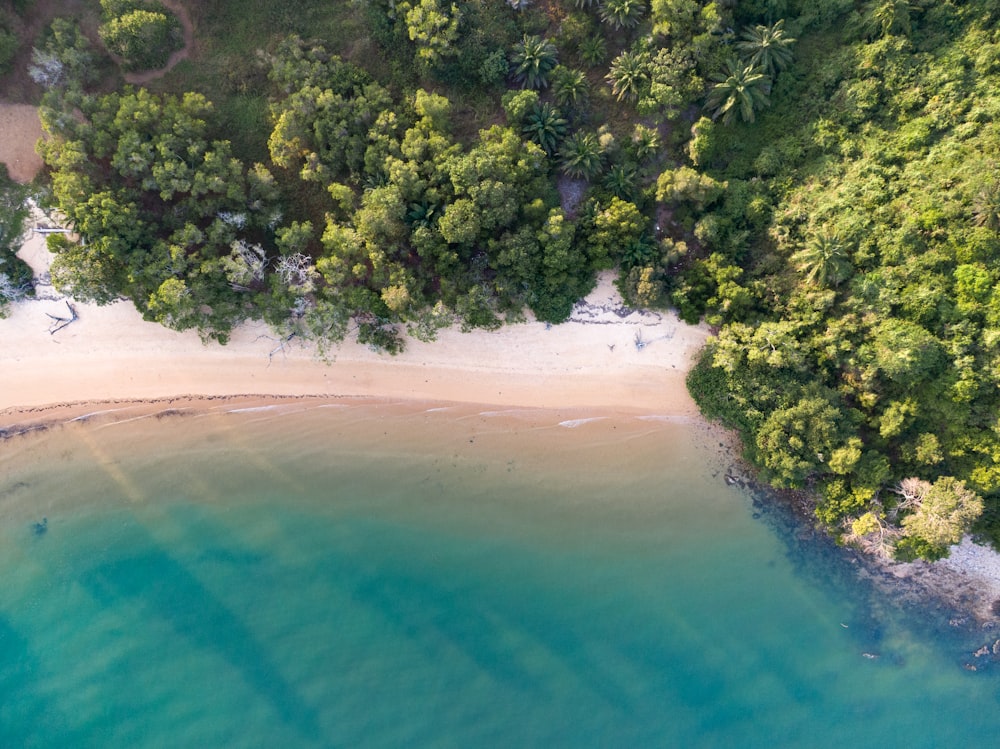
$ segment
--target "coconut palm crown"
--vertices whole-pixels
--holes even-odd
[[[742,40],[734,46],[742,54],[745,63],[756,67],[772,78],[791,63],[793,54],[791,48],[797,39],[786,36],[784,29],[784,20],[782,19],[770,26],[759,25],[746,29],[742,34]]]
[[[549,74],[558,62],[558,54],[555,45],[548,40],[536,35],[525,35],[522,41],[515,45],[511,58],[512,69],[516,78],[525,88],[538,89],[547,87]]]
[[[731,57],[725,64],[724,70],[713,78],[717,82],[710,91],[706,103],[706,108],[712,111],[712,119],[721,117],[724,124],[729,124],[738,112],[743,121],[750,123],[755,121],[756,110],[770,105],[769,96],[772,79],[756,67]]]

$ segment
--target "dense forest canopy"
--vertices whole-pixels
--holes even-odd
[[[748,457],[775,486],[816,491],[819,519],[844,537],[885,555],[937,557],[975,521],[987,536],[1000,528],[1000,180],[1000,10],[989,0],[359,0],[342,3],[210,0],[190,9],[200,31],[197,55],[145,89],[123,86],[105,51],[112,18],[132,18],[115,26],[119,56],[134,34],[176,30],[168,10],[158,3],[105,1],[52,24],[34,43],[32,77],[44,92],[43,115],[52,200],[68,217],[84,242],[55,241],[54,280],[77,295],[101,301],[127,295],[148,318],[222,339],[239,320],[257,318],[330,344],[355,330],[360,340],[392,352],[403,345],[402,331],[428,339],[444,324],[491,328],[531,311],[540,321],[563,321],[601,269],[616,269],[625,300],[639,306],[673,306],[688,321],[707,319],[718,330],[688,382],[703,411],[740,431]],[[31,16],[31,3],[18,3],[4,17]]]

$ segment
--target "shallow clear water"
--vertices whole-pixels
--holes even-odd
[[[720,480],[727,456],[716,435],[695,423],[627,417],[593,420],[574,414],[475,411],[361,404],[326,408],[288,407],[119,423],[78,423],[0,445],[0,747],[544,746],[549,747],[959,746],[994,740],[1000,681],[995,673],[962,671],[958,643],[925,621],[883,605],[854,579],[849,562],[826,545],[801,541],[791,523]]]

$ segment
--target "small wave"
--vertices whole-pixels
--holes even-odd
[[[226,413],[234,414],[237,413],[247,413],[268,411],[277,409],[281,407],[280,405],[276,404],[275,405],[271,405],[251,407],[247,407],[227,410]]]
[[[86,421],[96,416],[112,413],[124,410],[123,408],[117,408],[115,409],[109,409],[90,412],[76,417],[69,420],[67,423],[70,423],[80,421]]]
[[[567,420],[559,422],[558,426],[568,428],[576,428],[589,423],[606,420],[608,417],[600,416],[602,417],[592,417]]]
[[[677,415],[650,414],[639,416],[636,418],[641,421],[653,422],[672,423],[686,424],[691,422],[691,418],[687,416]]]
[[[454,407],[435,407],[426,409],[424,413],[444,412],[445,411],[453,410]]]

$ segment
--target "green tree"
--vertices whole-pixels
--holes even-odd
[[[847,426],[844,414],[831,402],[830,398],[817,392],[805,395],[794,405],[773,411],[763,423],[756,437],[756,455],[767,472],[768,479],[776,486],[784,488],[802,488],[810,477],[828,470],[827,462],[844,440],[843,431]]]
[[[557,103],[571,113],[585,107],[589,98],[589,84],[585,75],[582,71],[572,69],[559,65],[554,68],[551,76],[553,95]]]
[[[605,39],[599,34],[593,34],[585,39],[580,43],[578,53],[581,59],[584,63],[592,68],[597,66],[603,63],[607,56],[607,45]]]
[[[29,67],[29,76],[37,83],[46,88],[69,86],[82,86],[95,80],[98,73],[95,57],[91,49],[89,40],[80,30],[78,25],[65,18],[55,18],[44,37],[44,45],[32,49],[32,63]]]
[[[522,40],[515,47],[511,57],[512,70],[517,80],[523,87],[531,89],[539,89],[547,87],[549,82],[549,75],[558,63],[558,55],[555,45],[548,40],[536,35],[525,35]]]
[[[705,107],[712,111],[713,120],[721,117],[724,124],[729,124],[738,113],[743,122],[751,123],[755,121],[756,111],[769,105],[769,94],[772,80],[764,73],[752,65],[746,65],[731,57],[726,61],[723,71],[713,78],[716,82],[710,91]]]
[[[876,0],[867,5],[864,10],[865,23],[871,35],[880,35],[884,37],[894,35],[909,35],[912,29],[912,15],[920,9],[910,0]]]
[[[942,476],[933,483],[912,479],[902,482],[898,491],[903,497],[903,503],[910,512],[903,517],[902,524],[905,533],[908,537],[918,539],[928,544],[941,554],[945,553],[948,546],[958,543],[982,513],[984,508],[983,500],[962,481],[950,476]]]
[[[623,200],[629,201],[633,200],[638,186],[637,175],[635,168],[628,164],[616,164],[610,168],[603,181],[602,186],[615,196]]]
[[[990,181],[979,189],[973,202],[973,219],[976,226],[984,227],[995,233],[1000,233],[1000,182]]]
[[[165,65],[171,53],[183,47],[183,36],[180,23],[176,16],[159,3],[118,3],[101,0],[105,11],[106,22],[99,27],[99,35],[110,52],[120,57],[126,70],[139,70],[157,68]]]
[[[655,129],[646,126],[638,122],[634,128],[631,140],[630,148],[635,160],[641,164],[656,157],[660,151],[661,146],[659,134]]]
[[[821,230],[807,240],[806,246],[793,254],[790,261],[803,275],[806,283],[821,287],[836,286],[848,279],[853,272],[853,266],[850,260],[847,244],[835,231]]]
[[[418,61],[427,66],[435,65],[445,58],[457,53],[455,46],[462,14],[457,5],[453,4],[447,9],[437,0],[420,0],[411,5],[406,3],[400,5],[400,9],[406,7],[405,16],[409,38],[416,44]]]
[[[773,79],[778,73],[788,67],[792,59],[792,46],[797,40],[785,35],[783,18],[771,25],[757,25],[751,28],[745,29],[735,47],[741,54],[745,65],[756,68]]]
[[[645,14],[647,6],[645,0],[602,0],[600,7],[600,14],[602,21],[616,29],[626,28],[630,29],[637,26]]]
[[[5,315],[8,304],[21,298],[31,290],[32,270],[16,255],[24,234],[24,230],[29,214],[27,203],[27,189],[11,180],[8,176],[6,166],[0,163],[0,318]]]
[[[624,51],[613,62],[605,79],[612,85],[612,90],[619,101],[624,99],[633,102],[638,100],[644,88],[649,83],[648,68],[648,60],[645,54],[633,51]]]
[[[597,137],[593,132],[577,132],[568,137],[563,143],[559,153],[561,167],[564,173],[573,178],[590,180],[597,176],[602,168],[602,149]]]
[[[558,110],[546,101],[538,106],[527,117],[521,132],[527,135],[549,155],[554,153],[566,132],[567,123]]]

